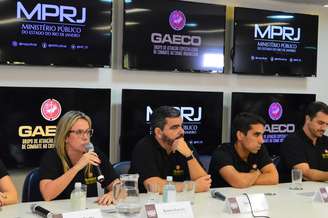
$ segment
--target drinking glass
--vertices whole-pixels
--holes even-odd
[[[290,188],[292,190],[300,190],[304,189],[302,187],[302,171],[299,169],[293,169],[291,170],[291,174],[292,182]]]
[[[188,180],[186,181],[184,181],[183,192],[183,197],[184,201],[190,201],[192,205],[194,203],[195,193],[195,182]]]
[[[151,203],[161,203],[159,202],[160,200],[160,195],[159,197],[160,190],[159,185],[156,183],[152,184],[147,184],[146,186],[148,202]]]

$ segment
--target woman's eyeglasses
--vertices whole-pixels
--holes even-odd
[[[85,135],[88,135],[86,136],[91,137],[93,135],[94,131],[94,129],[89,129],[85,130],[80,129],[76,130],[71,130],[68,132],[76,134],[77,136],[81,137]]]

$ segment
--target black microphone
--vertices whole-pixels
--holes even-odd
[[[100,184],[101,183],[104,181],[104,175],[103,175],[99,166],[94,166],[96,167],[97,175],[98,173],[97,180]],[[94,146],[90,141],[89,143],[85,145],[85,147],[88,152],[90,151],[94,152]]]
[[[38,204],[33,204],[32,203],[31,208],[32,213],[34,213],[42,217],[47,218],[52,218],[54,214],[52,213],[48,210],[42,207],[37,205]]]
[[[219,192],[215,190],[211,190],[211,196],[214,198],[216,198],[220,200],[225,201],[226,197],[222,194]]]

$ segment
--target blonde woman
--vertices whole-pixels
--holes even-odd
[[[0,161],[0,207],[6,205],[10,204],[14,204],[18,202],[18,198],[17,191],[12,181],[10,176],[9,176],[5,166],[1,160]]]
[[[98,203],[104,205],[112,203],[113,199],[111,190],[118,177],[107,158],[102,152],[95,147],[95,152],[89,151],[86,150],[85,145],[89,143],[93,132],[91,120],[87,115],[79,111],[69,111],[61,117],[58,123],[54,141],[55,145],[55,149],[51,150],[45,154],[41,162],[40,171],[40,190],[44,199],[48,201],[55,199],[67,199],[74,188],[75,182],[80,182],[87,185],[87,196],[90,197],[98,196],[96,179],[97,173],[95,166],[99,166],[105,178],[102,184],[109,192],[98,198]]]

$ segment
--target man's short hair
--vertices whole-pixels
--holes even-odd
[[[315,117],[318,112],[321,112],[327,115],[328,115],[328,106],[324,103],[319,101],[315,101],[315,102],[310,103],[307,107],[305,114],[309,116],[311,120]]]
[[[161,106],[154,110],[154,111],[152,115],[151,116],[151,124],[152,132],[154,135],[154,131],[158,126],[162,131],[166,123],[166,118],[173,118],[180,117],[180,111],[177,109],[171,106]]]
[[[265,120],[260,116],[252,113],[246,112],[242,112],[235,117],[232,124],[232,139],[234,144],[237,140],[237,131],[240,131],[246,135],[247,135],[247,132],[251,129],[251,125],[258,124],[266,125],[265,124]]]

